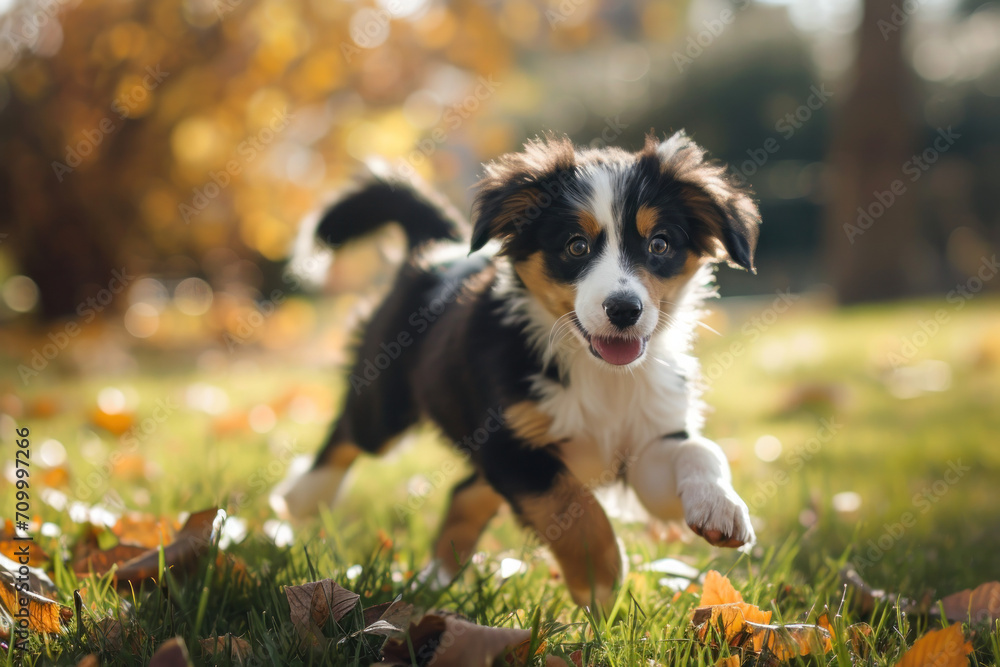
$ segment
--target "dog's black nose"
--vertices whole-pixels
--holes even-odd
[[[642,312],[642,304],[639,298],[632,294],[617,294],[609,296],[603,303],[603,306],[611,324],[619,328],[623,329],[635,324],[638,320]]]

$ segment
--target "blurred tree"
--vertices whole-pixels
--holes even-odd
[[[826,241],[827,262],[839,300],[844,303],[892,299],[912,293],[916,288],[908,277],[920,274],[920,267],[914,265],[917,255],[914,249],[918,240],[917,197],[904,191],[911,183],[904,169],[914,153],[918,106],[915,101],[911,71],[904,58],[902,33],[907,17],[896,0],[865,0],[862,22],[858,29],[858,48],[851,87],[835,116],[828,161],[831,178],[827,210]]]
[[[284,260],[299,221],[333,185],[343,183],[357,168],[357,160],[372,153],[391,160],[409,158],[414,168],[430,178],[445,157],[433,140],[430,150],[415,155],[422,133],[456,120],[463,134],[471,132],[490,78],[502,76],[511,63],[511,49],[493,14],[478,2],[463,0],[444,6],[418,0],[381,5],[271,0],[157,0],[149,3],[100,0],[77,4],[19,0],[0,13],[0,232],[8,232],[20,268],[39,285],[43,319],[75,315],[84,299],[109,285],[116,269],[178,278],[207,272],[206,254],[217,248],[231,249],[243,258],[276,262]],[[435,80],[434,96],[409,98]]]

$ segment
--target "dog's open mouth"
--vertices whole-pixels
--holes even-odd
[[[649,338],[639,338],[620,336],[592,336],[585,330],[580,322],[576,320],[578,329],[589,344],[591,353],[598,358],[613,365],[623,366],[631,363],[643,355]]]

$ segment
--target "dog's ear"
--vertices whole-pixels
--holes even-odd
[[[681,206],[690,219],[696,237],[693,241],[707,254],[755,273],[754,257],[759,231],[760,215],[749,188],[736,177],[729,173],[725,166],[708,159],[704,150],[687,136],[682,130],[662,142],[650,135],[643,153],[648,160],[654,154],[659,163],[664,185],[675,193]]]
[[[561,190],[561,176],[575,167],[575,151],[570,139],[547,136],[526,143],[522,152],[507,154],[486,165],[484,177],[475,185],[477,192],[473,208],[473,229],[470,248],[473,252],[480,249],[490,240],[498,240],[503,243],[501,253],[516,236],[540,217],[545,207],[550,206]]]

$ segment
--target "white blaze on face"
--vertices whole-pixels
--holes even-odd
[[[621,206],[614,206],[622,195],[621,175],[601,166],[595,166],[584,177],[590,186],[591,193],[587,201],[581,203],[594,217],[604,232],[605,240],[598,254],[590,259],[590,265],[578,286],[575,302],[575,309],[580,322],[591,336],[622,336],[623,332],[611,325],[605,312],[604,301],[613,294],[635,294],[643,303],[643,313],[633,328],[632,337],[648,337],[656,326],[657,318],[656,313],[658,304],[653,303],[646,288],[628,266],[628,260],[622,251],[621,222],[616,212],[621,210]]]

